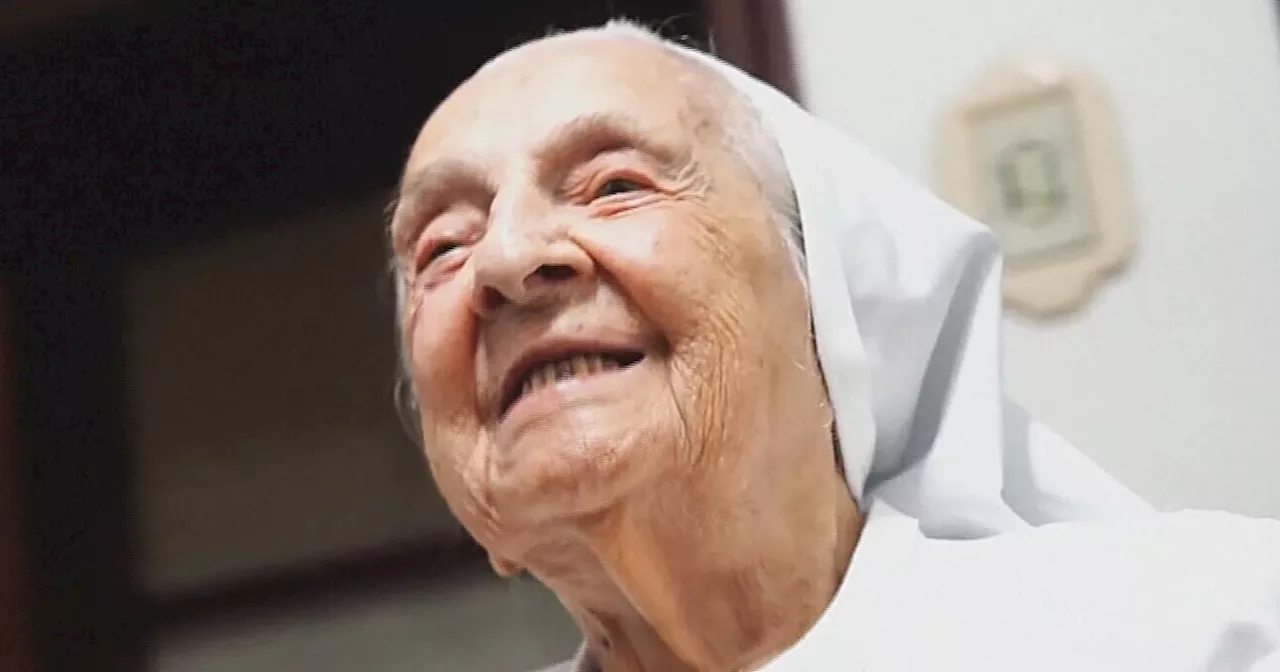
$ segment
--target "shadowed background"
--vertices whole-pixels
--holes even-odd
[[[0,598],[3,611],[0,668],[8,672],[60,671],[525,670],[565,658],[576,644],[576,632],[552,595],[527,579],[500,581],[448,513],[394,415],[392,313],[383,236],[383,215],[405,153],[422,121],[448,91],[493,54],[545,33],[627,16],[703,44],[714,25],[718,50],[761,74],[791,82],[780,45],[777,3],[682,0],[487,2],[228,3],[125,0],[45,0],[0,6],[0,227],[0,459]]]

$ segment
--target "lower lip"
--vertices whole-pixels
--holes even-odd
[[[599,401],[621,397],[634,390],[633,377],[651,361],[647,356],[625,368],[619,368],[568,379],[559,380],[524,395],[507,411],[500,424],[506,431],[515,431],[527,423],[553,415],[567,407],[586,402]]]

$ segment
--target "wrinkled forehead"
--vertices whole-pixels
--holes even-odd
[[[709,125],[704,106],[696,104],[697,76],[692,67],[659,46],[632,39],[569,35],[522,46],[493,60],[451,94],[428,119],[411,151],[405,170],[407,176],[437,161],[452,160],[492,167],[507,161],[534,158],[583,145],[617,143],[634,144],[671,161],[689,153]]]

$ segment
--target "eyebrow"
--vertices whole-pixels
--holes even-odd
[[[433,160],[412,172],[402,176],[398,192],[397,201],[401,203],[406,202],[419,195],[439,191],[457,186],[483,184],[486,182],[482,169],[474,162],[463,159],[446,157]]]
[[[577,116],[554,128],[535,148],[534,155],[539,164],[550,166],[553,171],[591,158],[603,152],[618,149],[636,149],[652,157],[664,166],[673,162],[676,156],[674,149],[657,139],[651,129],[646,127],[632,114],[616,111],[602,111]]]
[[[397,194],[388,208],[392,214],[389,226],[393,244],[404,245],[416,237],[426,223],[427,217],[413,217],[408,225],[404,223],[406,217],[403,209],[406,205],[410,210],[419,210],[423,207],[422,196],[458,189],[482,189],[487,182],[483,169],[474,161],[453,157],[434,159],[424,166],[402,176]]]

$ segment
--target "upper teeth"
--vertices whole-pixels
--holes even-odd
[[[612,358],[597,354],[584,354],[544,363],[531,369],[524,381],[520,392],[522,396],[556,381],[620,368],[619,364]]]

